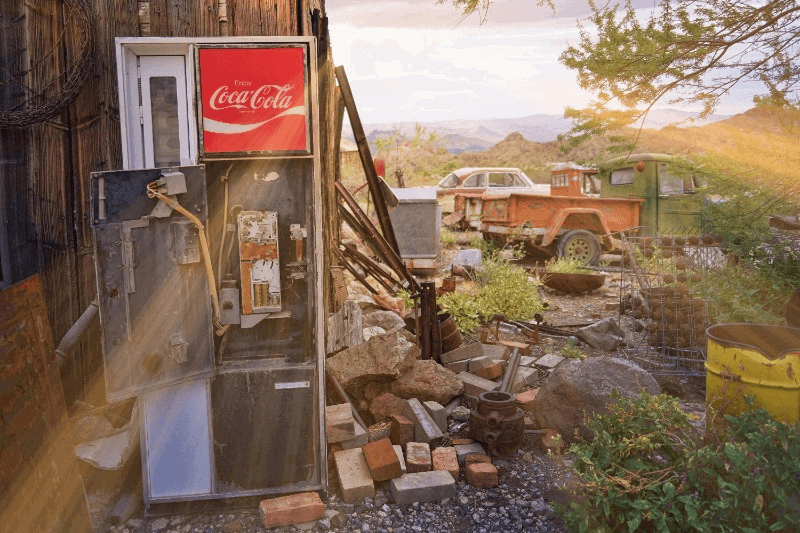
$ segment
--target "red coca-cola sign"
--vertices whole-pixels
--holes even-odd
[[[277,48],[203,48],[199,50],[200,89],[202,114],[202,145],[204,154],[211,154],[308,150],[308,119],[305,80],[305,47],[296,46]]]

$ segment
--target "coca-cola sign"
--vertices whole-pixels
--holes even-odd
[[[243,153],[281,151],[308,151],[308,119],[305,80],[305,47],[294,46],[266,48],[203,48],[199,50],[200,89],[202,113],[202,145],[204,154]]]

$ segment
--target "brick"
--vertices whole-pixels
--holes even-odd
[[[325,515],[325,507],[318,494],[313,492],[309,492],[262,500],[259,505],[259,513],[265,528],[271,528],[297,524],[322,519]]]
[[[455,481],[458,481],[460,471],[456,453],[454,447],[440,447],[435,449],[431,452],[432,468],[434,471],[439,470],[443,470],[449,472]]]
[[[451,444],[455,446],[456,445],[462,445],[473,444],[477,442],[473,439],[469,438],[461,438],[457,439],[451,439]]]
[[[427,401],[423,402],[423,406],[439,429],[443,432],[447,431],[447,414],[444,407],[436,401]]]
[[[475,369],[469,371],[470,373],[475,375],[481,378],[489,380],[493,380],[498,378],[502,376],[504,371],[504,365],[500,363],[494,363],[489,366]]]
[[[368,431],[363,428],[360,424],[356,423],[355,426],[355,436],[352,438],[345,441],[339,443],[343,449],[349,449],[361,447],[369,442],[369,435]]]
[[[390,438],[391,434],[391,420],[387,420],[372,425],[368,427],[369,442],[374,442],[380,440],[384,438]]]
[[[430,502],[455,497],[457,494],[455,481],[447,471],[429,471],[431,472],[410,473],[390,480],[390,489],[397,505],[405,505],[417,502]]]
[[[516,394],[515,401],[516,405],[525,411],[532,412],[534,408],[535,403],[535,399],[538,393],[538,388],[534,389],[531,389],[527,391],[518,393]]]
[[[498,359],[505,360],[506,358],[505,354],[507,349],[506,347],[501,345],[483,344],[483,353],[493,359]]]
[[[402,475],[402,470],[399,461],[389,438],[385,438],[362,446],[362,449],[373,480],[378,481],[385,481]]]
[[[391,426],[390,439],[393,444],[405,446],[405,444],[414,440],[414,433],[415,429],[414,422],[404,416],[398,415],[393,415],[391,419]]]
[[[518,352],[520,356],[531,356],[532,354],[531,349],[529,344],[513,341],[500,341],[499,345],[505,346],[507,349],[508,356],[503,358],[508,359],[510,355],[514,348],[519,348],[519,352]]]
[[[485,454],[485,451],[482,445],[478,443],[472,443],[474,444],[454,445],[457,456],[459,464],[463,464],[466,456],[473,453]]]
[[[475,342],[463,346],[451,351],[441,354],[440,359],[442,364],[470,359],[484,355],[483,344]]]
[[[482,356],[469,360],[468,369],[470,371],[491,366],[493,363],[493,359],[488,356]]]
[[[467,455],[464,459],[464,463],[465,467],[471,464],[482,463],[492,463],[491,457],[484,453],[472,453]]]
[[[538,359],[535,363],[535,365],[543,368],[548,370],[552,369],[565,359],[563,357],[555,353],[550,353]]]
[[[431,459],[431,451],[428,443],[410,442],[406,444],[406,464],[408,473],[413,473],[430,471],[432,466]]]
[[[449,363],[445,363],[443,366],[447,369],[457,374],[461,372],[464,372],[468,370],[469,362],[467,359],[462,361],[457,361]]]
[[[403,415],[414,422],[414,441],[428,443],[431,447],[435,447],[441,444],[445,439],[443,432],[437,425],[419,400],[415,398],[411,398],[407,402]]]
[[[401,468],[402,474],[407,474],[407,469],[403,452],[402,446],[393,444],[393,448],[398,458]]]
[[[495,390],[499,388],[499,384],[474,375],[468,372],[463,372],[458,375],[464,385],[464,393],[476,397],[478,397],[481,393]]]
[[[355,437],[355,426],[357,425],[354,420],[351,407],[349,403],[326,406],[326,434],[328,443],[335,443],[345,441]]]
[[[354,449],[343,450],[335,453],[334,458],[342,492],[342,498],[345,503],[355,503],[367,498],[374,497],[375,493],[374,483],[364,456],[362,448],[352,448]]]
[[[493,465],[489,463],[474,463],[469,465],[465,468],[466,480],[471,485],[480,488],[488,488],[497,486],[499,483],[499,474],[497,468]]]

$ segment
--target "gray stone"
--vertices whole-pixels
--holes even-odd
[[[586,426],[585,422],[597,413],[608,414],[607,406],[612,400],[610,394],[616,389],[623,397],[636,398],[642,390],[654,395],[660,394],[661,388],[651,375],[633,363],[624,359],[607,357],[596,357],[583,360],[567,359],[557,366],[550,376],[538,390],[533,413],[540,428],[555,428],[567,441],[588,440],[593,439],[593,434]]]
[[[415,398],[410,398],[403,413],[405,417],[414,422],[415,428],[414,433],[416,442],[429,444],[431,448],[438,446],[444,441],[444,436],[442,431],[419,400]]]
[[[461,406],[457,406],[452,410],[451,417],[456,421],[467,421],[470,415],[470,411],[467,407]]]
[[[563,357],[557,354],[549,353],[535,361],[535,365],[543,368],[549,370],[554,368],[565,359]]]
[[[364,341],[367,341],[373,337],[385,334],[387,332],[383,328],[376,326],[371,326],[369,327],[364,327],[362,330],[362,336]]]
[[[456,374],[446,369],[433,360],[415,360],[411,368],[391,384],[391,392],[404,399],[416,398],[421,401],[434,401],[444,405],[463,392],[463,384]]]
[[[450,474],[445,471],[429,471],[403,475],[390,481],[390,488],[395,501],[399,505],[405,505],[416,502],[429,502],[457,496],[455,482]]]
[[[459,464],[463,465],[465,457],[470,454],[474,453],[483,454],[487,454],[483,447],[480,443],[473,443],[471,444],[464,444],[454,445],[454,446]]]
[[[405,328],[405,321],[395,312],[387,310],[375,310],[364,314],[362,320],[363,327],[370,327],[374,326],[379,327],[386,332],[392,332]]]
[[[158,532],[166,529],[169,524],[169,520],[166,518],[159,518],[155,520],[150,524],[150,532]]]
[[[588,344],[597,349],[608,351],[615,351],[623,340],[625,336],[624,332],[612,317],[608,317],[592,325],[581,328],[576,331],[576,336]]]

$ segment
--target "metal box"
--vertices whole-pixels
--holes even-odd
[[[383,182],[383,188],[385,193],[389,190],[388,198],[389,214],[395,233],[401,257],[409,268],[415,272],[435,270],[437,265],[436,260],[438,255],[441,226],[441,207],[437,200],[435,189],[430,187],[406,188],[390,188]]]

